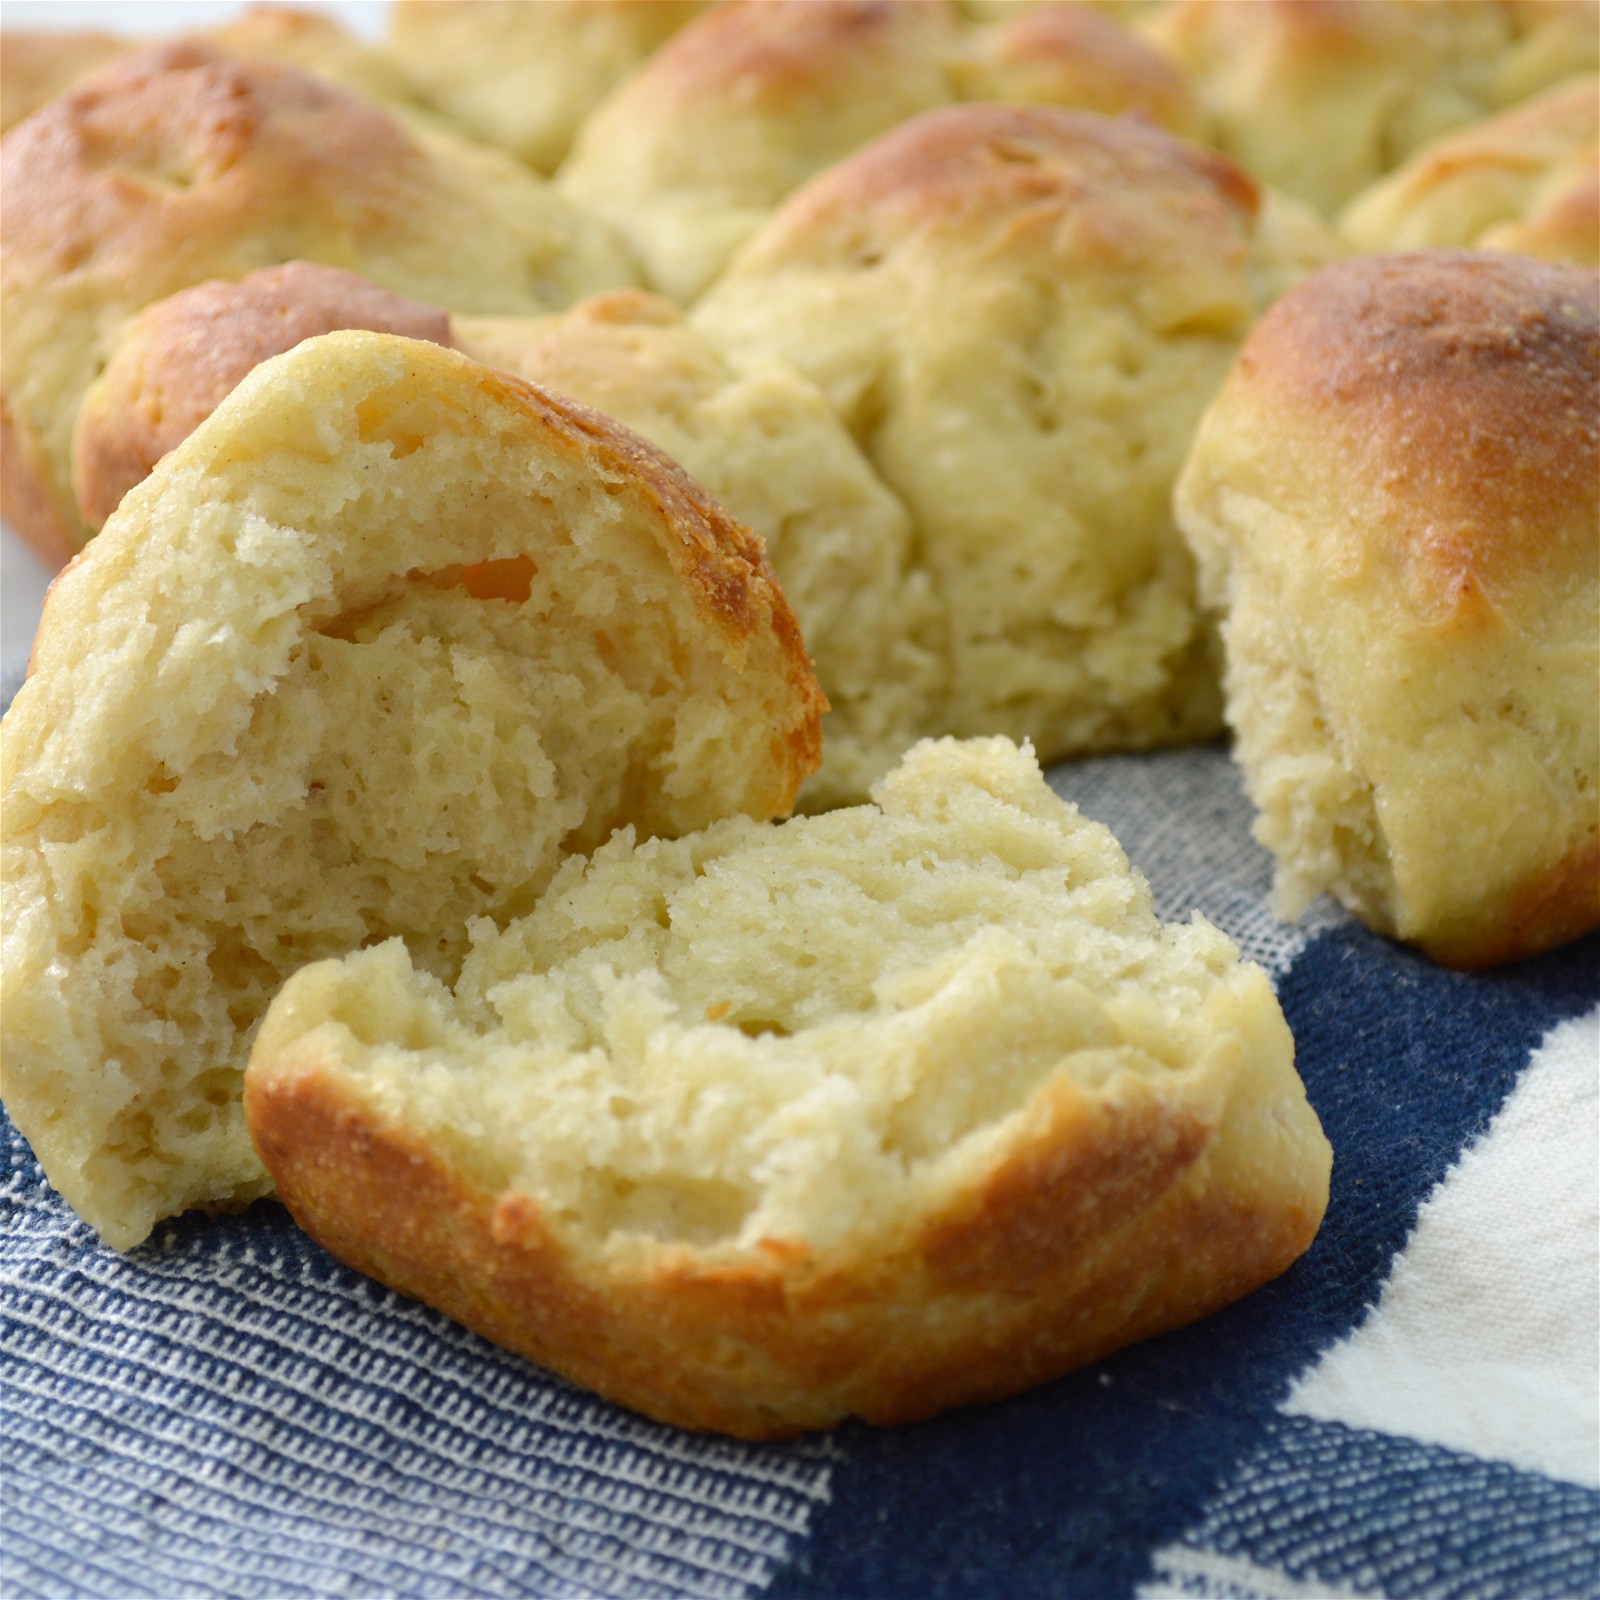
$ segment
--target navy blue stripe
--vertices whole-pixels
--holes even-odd
[[[823,1443],[785,1450],[689,1438],[619,1411],[513,1358],[330,1260],[273,1205],[223,1220],[192,1217],[163,1226],[148,1246],[124,1258],[103,1249],[44,1186],[24,1140],[0,1117],[0,1339],[8,1380],[0,1397],[0,1446],[15,1541],[0,1549],[0,1592],[9,1595],[344,1592],[541,1595],[585,1588],[636,1595],[755,1590],[805,1525]]]
[[[1600,935],[1491,975],[1455,975],[1354,926],[1317,938],[1279,985],[1310,1096],[1337,1151],[1329,1216],[1311,1252],[1279,1281],[1205,1322],[1149,1342],[1029,1395],[896,1430],[842,1429],[844,1459],[834,1471],[830,1504],[797,1559],[772,1585],[772,1600],[919,1600],[1126,1596],[1149,1574],[1152,1553],[1178,1539],[1277,1424],[1276,1408],[1296,1374],[1360,1320],[1414,1223],[1420,1203],[1499,1108],[1538,1041],[1559,1021],[1586,1011],[1600,998]]]
[[[1261,1449],[1209,1506],[1205,1522],[1190,1535],[1189,1543],[1279,1569],[1305,1584],[1380,1592],[1390,1600],[1573,1600],[1600,1595],[1600,1492],[1408,1439],[1300,1417],[1276,1418]]]

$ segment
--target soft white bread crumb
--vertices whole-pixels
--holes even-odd
[[[660,1418],[760,1437],[827,1425],[851,1413],[886,1422],[1026,1386],[1132,1339],[1198,1316],[1280,1271],[1308,1244],[1326,1203],[1329,1152],[1293,1067],[1293,1043],[1266,978],[1209,924],[1163,927],[1114,838],[1049,792],[1030,752],[998,739],[920,744],[865,806],[770,827],[734,818],[672,843],[619,837],[562,867],[536,909],[503,930],[480,922],[454,993],[393,943],[301,971],[272,1004],[251,1057],[246,1100],[254,1137],[297,1219],[339,1255],[522,1353]]]
[[[6,1105],[58,1189],[113,1245],[135,1244],[157,1219],[190,1205],[250,1198],[269,1187],[245,1132],[238,1094],[250,1033],[272,993],[297,966],[397,935],[429,971],[455,977],[471,918],[527,911],[565,852],[594,848],[620,825],[680,833],[732,812],[781,815],[818,757],[820,700],[794,623],[755,541],[661,455],[606,419],[434,345],[369,333],[334,333],[264,364],[133,492],[49,595],[31,673],[4,722],[3,1083]]]

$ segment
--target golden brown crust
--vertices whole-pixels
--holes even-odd
[[[1552,261],[1563,261],[1600,268],[1600,157],[1595,158],[1539,210],[1523,220],[1503,223],[1488,231],[1479,242],[1483,248],[1517,252]]]
[[[456,309],[522,314],[541,313],[593,289],[632,280],[631,268],[605,226],[562,201],[509,159],[400,122],[372,103],[288,66],[233,59],[213,44],[190,39],[125,57],[24,121],[0,144],[0,179],[5,195],[3,386],[23,469],[46,470],[49,480],[17,498],[52,505],[58,526],[28,525],[20,530],[43,549],[58,544],[64,526],[74,547],[88,537],[70,492],[71,435],[82,398],[108,358],[123,320],[149,303],[211,278],[233,278],[295,258],[354,267],[388,288]]]
[[[1591,837],[1520,883],[1487,926],[1474,926],[1461,935],[1419,938],[1418,942],[1439,964],[1462,970],[1481,970],[1518,960],[1564,944],[1600,926],[1600,837]]]
[[[326,14],[285,4],[259,3],[219,25],[194,35],[238,57],[276,61],[303,69],[384,103],[407,106],[414,98],[402,73],[380,53],[364,47]],[[139,41],[128,37],[87,31],[25,29],[0,33],[0,131],[4,131],[111,62],[141,48]]]
[[[1085,259],[1129,267],[1170,238],[1175,228],[1204,229],[1195,209],[1204,196],[1246,225],[1255,219],[1262,199],[1257,185],[1232,162],[1128,118],[1111,119],[1051,106],[975,104],[930,112],[886,136],[797,192],[739,260],[744,275],[777,261],[830,260],[909,238],[935,238],[963,245],[987,240],[1016,246],[1036,232],[1048,247],[1050,225],[1065,211],[1081,219],[1073,239]],[[1095,216],[1085,197],[1137,200]]]
[[[959,1215],[931,1220],[921,1234],[823,1254],[773,1239],[735,1257],[704,1257],[685,1245],[611,1268],[581,1262],[552,1234],[534,1200],[514,1190],[498,1196],[472,1188],[415,1137],[390,1124],[319,1059],[253,1064],[246,1086],[247,1115],[260,1153],[296,1220],[342,1260],[443,1311],[494,1341],[658,1420],[755,1439],[784,1437],[856,1415],[882,1425],[917,1419],[949,1406],[1008,1395],[1214,1309],[1284,1269],[1311,1241],[1326,1197],[1309,1174],[1300,1201],[1263,1208],[1208,1169],[1215,1124],[1202,1108],[1136,1091],[1095,1101],[1059,1080],[1046,1085],[1026,1113],[1026,1132],[967,1197]]]
[[[1403,11],[1384,0],[1372,5],[1360,0],[1248,0],[1179,0],[1162,17],[1161,36],[1180,46],[1184,54],[1203,52],[1220,58],[1245,48],[1260,52],[1277,70],[1333,70],[1380,60],[1407,32]]]
[[[1315,430],[1332,471],[1358,471],[1379,485],[1380,513],[1347,529],[1369,549],[1381,543],[1419,619],[1436,628],[1482,621],[1515,590],[1581,564],[1594,539],[1587,522],[1600,476],[1600,322],[1595,318],[1600,279],[1580,268],[1456,252],[1358,258],[1325,270],[1307,288],[1278,302],[1247,341],[1232,381],[1240,393],[1257,392],[1254,404]]]
[[[395,206],[417,156],[400,128],[384,113],[290,69],[231,61],[214,47],[191,39],[126,56],[21,124],[0,144],[0,184],[5,194],[6,407],[9,418],[4,467],[7,521],[42,554],[64,559],[84,537],[47,432],[70,429],[72,418],[55,418],[54,368],[66,358],[51,351],[69,332],[55,318],[84,318],[77,298],[102,283],[107,304],[126,294],[136,305],[189,281],[269,265],[275,245],[251,219],[299,212],[306,232],[344,230],[329,208],[346,172],[385,174],[364,198],[369,214],[378,216],[385,182]]]
[[[729,111],[748,108],[765,115],[797,109],[834,86],[839,70],[865,58],[892,68],[910,48],[929,46],[956,23],[948,0],[908,6],[890,0],[818,0],[796,5],[790,0],[736,0],[712,10],[684,29],[661,51],[648,72],[651,101],[657,111],[737,94]]]
[[[220,25],[204,31],[203,36],[230,53],[245,58],[275,61],[307,71],[386,105],[408,107],[416,100],[405,76],[384,53],[369,48],[346,32],[325,12],[279,3],[256,3]]]
[[[313,336],[344,329],[366,329],[449,345],[449,313],[388,292],[356,274],[305,262],[294,262],[256,272],[237,282],[210,280],[148,307],[136,319],[105,372],[85,398],[73,438],[73,483],[81,515],[97,529],[129,489],[145,478],[158,460],[190,434],[253,367]]]
[[[1600,64],[1600,12],[1590,0],[1540,0],[1524,5],[1493,0],[1176,0],[1142,24],[1149,36],[1193,72],[1207,98],[1213,141],[1266,183],[1317,205],[1329,216],[1429,142]]]
[[[1327,887],[1373,926],[1418,945],[1443,964],[1471,969],[1527,956],[1600,925],[1600,714],[1596,700],[1596,591],[1600,578],[1600,274],[1511,254],[1438,251],[1351,259],[1319,273],[1281,300],[1258,325],[1202,427],[1177,493],[1178,512],[1214,596],[1229,607],[1229,721],[1290,900]]]
[[[391,11],[390,47],[430,102],[479,139],[510,151],[540,172],[554,172],[566,154],[574,131],[614,85],[641,64],[666,39],[703,9],[709,0],[423,0],[396,0]]]
[[[993,28],[968,22],[943,0],[730,0],[691,23],[625,82],[583,126],[560,179],[563,189],[609,215],[633,243],[654,286],[685,303],[696,299],[768,214],[807,179],[917,116],[964,101],[1039,101],[1107,113],[1138,112],[1187,135],[1199,130],[1199,99],[1183,71],[1116,23],[1072,5],[1042,7]]]
[[[311,77],[273,64],[239,62],[200,40],[183,40],[126,57],[55,103],[6,144],[7,254],[29,278],[73,269],[87,248],[112,249],[135,269],[156,249],[180,247],[187,236],[218,233],[236,219],[242,206],[282,207],[292,200],[322,200],[329,174],[341,190],[345,174],[403,169],[417,160],[408,137],[387,114]],[[278,136],[290,128],[300,135],[290,143]]]

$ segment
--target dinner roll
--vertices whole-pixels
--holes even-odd
[[[250,1199],[270,1187],[246,1134],[238,1093],[253,1026],[285,977],[304,963],[398,936],[424,969],[454,978],[473,918],[507,919],[529,910],[565,853],[592,849],[626,822],[644,833],[682,833],[734,812],[779,816],[818,757],[820,700],[793,620],[754,540],[661,455],[607,419],[431,344],[362,332],[311,340],[258,368],[122,505],[49,593],[27,680],[5,718],[0,803],[3,860],[0,1091],[52,1182],[110,1244],[127,1248],[178,1209]]]
[[[1480,967],[1534,953],[1600,923],[1600,276],[1512,255],[1437,252],[1357,258],[1312,277],[1264,318],[1203,424],[1177,493],[1178,517],[1200,560],[1206,596],[1225,613],[1228,712],[1262,842],[1276,854],[1279,904],[1290,916],[1326,889],[1368,922],[1454,967]]]
[[[1141,23],[1144,32],[1198,79],[1205,94],[1215,142],[1262,181],[1316,204],[1330,217],[1362,190],[1436,138],[1600,65],[1600,7],[1595,0],[1176,0]]]
[[[70,440],[81,399],[113,347],[123,320],[150,302],[210,277],[230,278],[295,257],[356,267],[388,289],[459,310],[525,314],[558,308],[588,291],[631,281],[633,268],[605,225],[562,200],[509,157],[401,124],[371,103],[288,67],[232,59],[213,45],[190,41],[126,57],[16,126],[0,145],[0,178],[5,198],[4,274],[0,297],[0,511],[47,560],[62,562],[88,537],[70,492]]]
[[[1360,249],[1371,251],[1445,247],[1505,249],[1600,267],[1600,76],[1589,75],[1563,85],[1512,110],[1434,142],[1397,171],[1360,194],[1340,217],[1340,231]]]
[[[349,326],[449,343],[478,359],[566,393],[630,427],[678,461],[718,501],[761,536],[802,629],[831,708],[825,720],[825,763],[803,788],[799,803],[808,810],[860,800],[916,739],[939,726],[946,662],[942,644],[942,613],[927,572],[914,565],[909,515],[873,470],[814,385],[774,359],[743,361],[719,351],[668,301],[639,291],[614,291],[547,318],[463,318],[387,293],[356,275],[317,264],[291,263],[237,281],[201,284],[143,310],[86,398],[74,437],[74,482],[81,512],[93,527],[259,363],[313,335]]]
[[[396,0],[390,10],[390,48],[426,100],[478,139],[508,150],[541,172],[552,173],[566,155],[575,128],[618,82],[706,4],[705,0]]]
[[[628,241],[652,286],[685,303],[695,298],[779,203],[804,180],[917,114],[962,99],[1048,101],[1110,112],[1136,108],[1189,134],[1199,127],[1198,97],[1185,75],[1113,21],[1075,5],[1049,5],[998,26],[972,26],[944,0],[729,0],[684,28],[620,86],[580,129],[558,181],[563,192],[609,219]]]
[[[1170,492],[1196,424],[1256,315],[1276,293],[1335,248],[1309,213],[1271,199],[1231,163],[1145,124],[1044,106],[967,105],[922,116],[812,180],[774,215],[692,313],[696,324],[731,348],[782,356],[819,384],[887,483],[911,508],[916,550],[947,610],[951,691],[943,733],[1031,737],[1043,759],[1207,737],[1221,728],[1215,665],[1195,608],[1192,563],[1171,519]]]
[[[1293,1067],[1293,1043],[1266,977],[1203,919],[1165,928],[1112,836],[1049,792],[1030,753],[993,740],[920,745],[867,805],[769,828],[727,820],[677,842],[636,843],[630,832],[562,868],[537,908],[502,931],[480,926],[454,993],[393,943],[300,971],[268,1009],[246,1075],[246,1113],[262,1156],[296,1219],[337,1256],[539,1363],[664,1422],[764,1439],[829,1426],[852,1414],[885,1424],[1016,1391],[1226,1303],[1281,1271],[1308,1245],[1326,1205],[1330,1152]]]

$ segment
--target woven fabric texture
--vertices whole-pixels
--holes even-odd
[[[1290,929],[1266,910],[1269,863],[1249,837],[1250,811],[1224,749],[1063,765],[1051,782],[1119,835],[1169,917],[1202,909],[1272,973],[1297,1040],[1300,1068],[1336,1151],[1332,1204],[1317,1244],[1286,1276],[1228,1311],[1015,1399],[888,1431],[855,1426],[788,1445],[754,1446],[688,1435],[633,1417],[515,1359],[331,1261],[269,1203],[234,1217],[176,1219],[126,1257],[104,1249],[47,1187],[24,1141],[5,1125],[0,1183],[0,1341],[4,1359],[0,1592],[7,1596],[276,1596],[893,1597],[1237,1596],[1542,1597],[1600,1595],[1600,1425],[1593,1381],[1600,1340],[1579,1299],[1551,1297],[1560,1332],[1521,1362],[1492,1332],[1498,1317],[1526,1316],[1529,1283],[1598,1278],[1594,1057],[1600,1013],[1600,939],[1485,976],[1451,975],[1324,908]],[[1565,1176],[1530,1228],[1515,1176],[1555,1162]],[[1488,1362],[1473,1380],[1476,1327]]]

